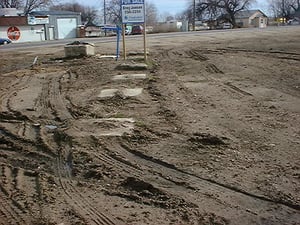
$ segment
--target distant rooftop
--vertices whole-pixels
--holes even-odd
[[[236,18],[242,18],[240,19],[244,18],[248,18],[254,14],[254,13],[258,11],[260,12],[265,16],[266,16],[261,10],[255,9],[253,10],[246,10],[240,11],[236,13]]]
[[[80,12],[66,11],[51,10],[49,11],[32,11],[30,14],[34,16],[40,16],[55,15],[81,15],[81,13]]]

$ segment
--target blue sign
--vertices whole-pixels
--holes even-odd
[[[144,4],[144,0],[122,0],[122,4],[121,2],[122,5],[135,4]]]
[[[144,23],[145,19],[145,13],[144,0],[122,0],[121,10],[122,12],[122,22],[123,24],[130,23]]]

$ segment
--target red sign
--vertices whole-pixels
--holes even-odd
[[[7,35],[10,40],[16,41],[20,38],[21,34],[21,33],[18,27],[12,26],[14,27],[9,27],[7,31]]]

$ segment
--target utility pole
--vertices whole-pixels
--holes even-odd
[[[195,27],[196,13],[196,0],[194,0],[193,3],[193,31],[195,31]]]
[[[103,5],[104,9],[104,26],[106,26],[106,0],[102,0],[105,2],[103,2],[104,6]],[[105,36],[107,36],[107,33],[105,28]]]

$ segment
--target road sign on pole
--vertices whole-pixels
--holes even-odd
[[[19,28],[15,26],[12,26],[8,28],[7,31],[7,35],[9,39],[15,41],[19,40],[20,36],[21,36],[21,32]]]
[[[122,22],[123,24],[132,23],[144,23],[145,21],[145,13],[144,0],[122,0],[121,2],[122,18]]]
[[[126,53],[125,34],[125,24],[135,24],[133,23],[140,24],[144,24],[143,34],[144,38],[144,58],[145,62],[147,61],[146,46],[146,33],[145,12],[145,0],[121,0],[122,24],[123,22],[123,49],[124,59],[126,59]]]

